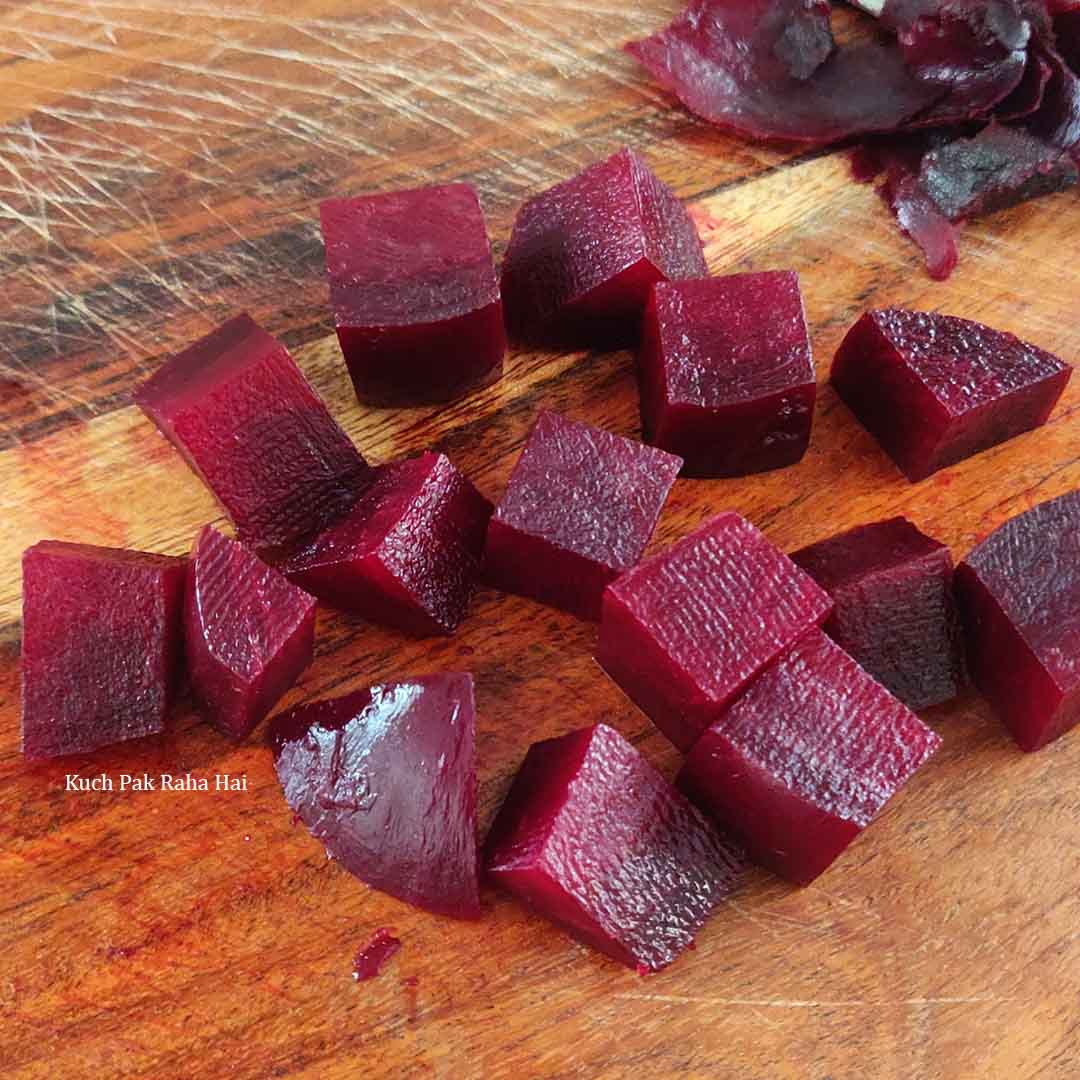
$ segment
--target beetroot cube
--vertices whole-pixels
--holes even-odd
[[[134,396],[137,404],[175,446],[219,500],[235,524],[241,540],[260,548],[287,544],[321,528],[349,508],[370,478],[370,469],[311,388],[283,345],[256,325],[249,317],[241,314],[168,361]]]
[[[1038,750],[1080,722],[1080,566],[1078,551],[1080,532],[1080,490],[1046,501],[1006,522],[969,553],[956,569],[956,588],[966,641],[969,668],[974,681],[1024,751]]]
[[[182,558],[45,540],[28,549],[23,555],[22,750],[27,758],[40,759],[89,751],[109,744],[163,731],[178,678],[182,645],[181,620],[186,561]]]
[[[186,656],[193,691],[217,727],[230,738],[242,739],[260,722],[310,663],[313,653],[316,600],[292,584],[243,545],[206,526],[197,537],[188,574],[184,617]]]
[[[518,212],[502,269],[501,283],[510,337],[517,341],[554,344],[609,346],[629,343],[637,336],[641,314],[653,283],[661,280],[700,277],[707,273],[700,237],[681,203],[632,150],[625,149],[526,202]]]
[[[709,727],[690,752],[676,782],[743,845],[753,860],[797,884],[807,884],[824,871],[880,811],[886,802],[934,752],[942,740],[823,633],[813,630],[757,678],[726,714]]]
[[[579,940],[638,970],[657,970],[668,964],[687,948],[716,905],[729,894],[742,867],[742,855],[619,733],[602,723],[561,737],[532,745],[486,840],[484,858],[487,874]]]
[[[604,592],[597,661],[630,698],[680,750],[687,751],[754,676],[806,632],[823,622],[833,606],[828,594],[739,514],[728,512],[714,518],[687,537],[622,575]]]
[[[639,361],[642,427],[647,441],[684,458],[686,475],[708,477],[738,476],[787,466],[801,460],[808,446],[816,392],[816,382],[798,277],[795,272],[762,272],[693,281],[656,283],[645,311]]]
[[[461,183],[323,202],[320,211],[332,305],[339,341],[359,400],[379,404],[415,404],[448,400],[471,388],[492,382],[501,375],[506,343],[499,289],[483,216],[474,187]]]
[[[589,619],[598,619],[605,585],[639,561],[682,463],[677,457],[544,410],[538,416],[488,528],[484,559],[484,578],[499,589],[530,597]]]
[[[1009,334],[961,318],[899,309],[867,312],[849,331],[835,357],[830,379],[841,397],[912,482],[919,481],[938,470],[1045,423],[1070,377],[1072,368],[1058,358]]]
[[[416,458],[377,468],[374,483],[346,517],[290,556],[280,567],[290,580],[332,606],[416,635],[451,634],[463,618],[478,572],[491,505],[443,454],[426,453]]]
[[[289,806],[341,865],[369,885],[426,910],[461,918],[477,918],[480,913],[476,833],[475,710],[471,675],[455,673],[432,675],[379,685],[341,697],[302,706],[273,718],[269,732],[277,773]]]
[[[822,629],[869,673],[911,709],[921,709],[953,699],[962,681],[962,646],[952,586],[953,566],[949,549],[923,533],[901,516],[857,527],[792,553],[791,559],[809,573],[832,597],[835,607]]]

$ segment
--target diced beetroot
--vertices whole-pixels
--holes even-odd
[[[390,928],[382,927],[374,932],[368,942],[358,950],[354,959],[354,969],[353,976],[356,981],[367,981],[379,975],[383,967],[401,948],[401,942]]]
[[[680,458],[545,410],[540,412],[488,528],[483,567],[484,579],[499,589],[529,597],[590,619],[599,619],[602,593],[609,582],[639,561],[682,464]]]
[[[293,582],[332,606],[416,635],[452,633],[464,616],[475,582],[492,506],[443,454],[429,453],[378,468],[371,487],[344,518],[290,556],[279,568]]]
[[[602,724],[532,745],[486,840],[484,858],[487,875],[572,935],[633,969],[655,971],[667,965],[689,946],[713,909],[730,893],[742,868],[742,855],[614,729]]]
[[[816,388],[809,338],[797,273],[766,272],[656,285],[646,309],[639,360],[642,423],[647,441],[684,458],[687,476],[737,476],[790,465],[802,459],[809,442]]]
[[[681,203],[632,150],[625,149],[526,202],[519,210],[502,268],[501,281],[508,329],[513,339],[526,342],[604,346],[626,344],[635,339],[651,285],[659,280],[699,277],[707,273],[699,235]]]
[[[45,540],[26,550],[23,557],[22,752],[28,758],[41,759],[90,751],[106,745],[163,731],[178,679],[182,646],[181,619],[186,563],[182,558]]]
[[[236,525],[240,539],[259,548],[285,545],[321,528],[349,508],[370,478],[370,469],[311,388],[283,345],[258,327],[249,317],[241,314],[171,359],[137,391],[134,399],[213,492]]]
[[[949,548],[924,534],[901,516],[857,527],[794,552],[790,558],[811,575],[832,597],[835,607],[822,629],[869,673],[911,709],[921,709],[950,700],[957,694],[962,678],[962,647],[952,587],[953,567]]]
[[[922,480],[936,471],[1043,424],[1067,384],[1072,368],[1056,357],[1005,332],[952,316],[896,309],[867,312],[848,333],[836,354],[830,380],[843,400],[912,482]]]
[[[728,511],[713,518],[695,532],[622,575],[604,592],[597,660],[618,685],[677,747],[687,752],[705,728],[720,715],[752,678],[807,631],[825,621],[833,602],[819,586],[740,515]]]
[[[429,675],[371,687],[339,698],[302,706],[273,718],[268,731],[277,773],[289,806],[342,866],[371,886],[429,911],[461,918],[476,918],[480,915],[476,834],[475,715],[472,677],[466,673]]]
[[[260,722],[312,661],[316,603],[314,598],[292,584],[237,541],[231,541],[208,525],[196,539],[187,580],[185,611],[186,656],[193,692],[221,732],[235,739],[242,739]]]
[[[1042,503],[1008,521],[972,550],[956,569],[956,588],[967,646],[968,663],[974,681],[1024,751],[1038,750],[1080,722],[1080,564],[1077,557],[1080,528],[1080,492],[1073,492]]]
[[[689,754],[676,782],[743,845],[752,859],[786,879],[806,885],[825,870],[939,746],[941,739],[825,635],[812,630],[788,653],[765,670],[734,705],[702,735]]]
[[[460,183],[346,199],[330,199],[319,205],[331,298],[340,345],[359,400],[379,404],[415,404],[448,400],[476,386],[488,384],[501,376],[506,343],[499,289],[481,207],[472,185]]]

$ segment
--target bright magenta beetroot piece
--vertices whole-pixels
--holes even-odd
[[[532,745],[486,840],[484,859],[487,875],[578,939],[638,971],[655,971],[670,963],[689,946],[713,909],[730,893],[743,866],[742,855],[619,733],[602,723],[561,737]]]
[[[656,283],[645,311],[639,359],[642,425],[646,440],[685,459],[684,475],[704,477],[738,476],[788,466],[800,460],[808,448],[817,386],[797,273],[778,271],[741,274],[703,280]]]
[[[343,697],[304,705],[272,719],[269,732],[277,773],[289,806],[340,865],[371,886],[421,908],[462,919],[480,915],[476,827],[475,714],[472,677],[466,673],[428,675],[371,687]]]
[[[513,340],[530,343],[605,347],[630,343],[638,336],[641,314],[654,281],[698,277],[707,274],[700,238],[683,205],[632,150],[625,149],[528,201],[519,210],[500,275],[508,329]]]
[[[760,675],[722,718],[709,727],[690,752],[676,782],[746,848],[750,858],[790,881],[805,885],[821,874],[880,811],[886,802],[937,749],[941,739],[824,634],[813,630]]]
[[[208,716],[223,733],[237,740],[245,737],[268,713],[310,663],[313,655],[316,599],[292,584],[243,545],[206,526],[195,541],[187,582],[185,606],[185,652],[192,689]]]
[[[912,482],[1043,424],[1068,383],[1072,368],[1060,359],[1005,332],[996,331],[978,323],[946,315],[889,308],[866,313],[847,334],[836,355],[830,379],[842,399]]]
[[[923,709],[955,698],[962,681],[962,642],[953,591],[953,565],[949,548],[923,533],[902,516],[857,527],[794,552],[790,558],[810,574],[832,597],[835,607],[822,629],[869,673],[911,709]]]
[[[589,619],[599,619],[602,593],[609,582],[639,561],[682,464],[678,457],[543,410],[538,416],[488,528],[483,571],[485,580],[499,589],[529,597]]]
[[[444,401],[500,377],[506,345],[499,288],[482,211],[474,187],[461,183],[322,202],[320,210],[332,304],[339,341],[359,400],[370,403],[402,405]]]
[[[44,540],[28,549],[23,555],[22,750],[27,758],[41,759],[90,751],[106,745],[163,731],[179,676],[182,648],[182,604],[187,563],[185,559],[139,552]]]
[[[492,506],[444,455],[428,452],[416,458],[378,467],[373,484],[346,517],[290,556],[279,568],[290,580],[332,606],[415,635],[451,634],[463,618],[476,581]]]
[[[135,393],[136,403],[176,447],[219,500],[234,523],[240,539],[260,549],[288,544],[321,528],[347,510],[370,480],[370,469],[307,382],[284,346],[247,317],[241,314],[171,359]]]
[[[1080,492],[1073,492],[1042,503],[1005,523],[971,551],[956,569],[956,586],[972,677],[1022,749],[1035,752],[1080,722]]]
[[[721,513],[687,537],[623,574],[604,591],[597,659],[606,672],[678,748],[686,752],[751,679],[806,632],[824,622],[832,607],[830,596],[738,513]]]

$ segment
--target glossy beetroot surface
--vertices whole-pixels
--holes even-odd
[[[707,273],[700,237],[681,203],[632,150],[625,149],[526,202],[518,212],[502,269],[501,282],[508,329],[513,339],[531,343],[608,346],[625,344],[637,338],[641,315],[652,284],[659,280],[699,277]]]
[[[1036,751],[1080,722],[1080,492],[1073,492],[1041,504],[1005,523],[975,548],[957,568],[956,585],[972,678],[1023,750]]]
[[[261,721],[311,662],[313,651],[316,599],[292,584],[243,545],[206,526],[196,540],[187,579],[185,610],[185,653],[192,689],[209,718],[227,736],[242,739]]]
[[[163,730],[178,678],[182,645],[182,610],[186,559],[45,540],[28,549],[23,555],[22,750],[26,757],[36,759],[79,753]]]
[[[870,311],[848,332],[835,357],[830,378],[840,396],[912,482],[1044,423],[1068,382],[1072,368],[1058,358],[1009,334],[957,317],[897,309]]]
[[[871,677],[826,635],[812,630],[784,656],[764,671],[721,719],[710,726],[690,752],[678,778],[679,787],[744,845],[752,859],[790,881],[806,885],[824,871],[938,747],[941,739]]]
[[[805,633],[823,622],[833,606],[826,592],[741,516],[731,512],[718,515],[687,537],[622,575],[604,592],[597,660],[627,695],[679,749],[689,750],[703,730],[718,717],[753,677]]]
[[[383,927],[376,930],[367,943],[358,950],[354,958],[353,969],[353,976],[356,981],[366,981],[378,976],[387,962],[400,950],[402,943],[390,928]]]
[[[632,968],[648,972],[666,966],[687,948],[715,906],[730,892],[742,867],[742,855],[613,728],[600,724],[565,736],[532,745],[487,838],[484,857],[487,874],[573,936]]]
[[[484,579],[502,590],[524,595],[591,619],[599,618],[602,593],[609,582],[640,559],[682,463],[678,457],[543,410],[533,427],[504,494],[489,524],[484,555]]]
[[[287,544],[324,526],[350,507],[369,480],[370,469],[305,379],[284,346],[242,314],[171,359],[135,393],[136,403],[170,440],[217,497],[237,527],[240,539],[259,548]]]
[[[339,698],[303,706],[274,718],[268,731],[278,776],[290,807],[341,865],[366,883],[418,907],[460,918],[479,917],[478,862],[476,839],[475,713],[471,675],[454,673],[427,676],[376,686]]]
[[[469,184],[452,184],[323,202],[320,209],[331,298],[340,344],[358,397],[363,401],[384,404],[414,404],[446,400],[501,376],[506,343],[499,289],[483,216],[475,190]]]
[[[693,476],[738,476],[793,464],[802,458],[808,446],[816,391],[815,376],[798,278],[794,272],[762,272],[683,282],[657,283],[645,312],[639,360],[642,423],[647,441],[685,459],[684,473]]]

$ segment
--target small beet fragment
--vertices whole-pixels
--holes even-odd
[[[744,845],[751,859],[789,880],[805,886],[823,872],[880,811],[886,802],[935,751],[942,741],[906,707],[883,688],[837,645],[819,631],[811,631],[786,654],[763,672],[722,718],[709,727],[691,750],[677,779],[678,786]]]
[[[589,619],[599,619],[602,593],[609,582],[639,561],[682,464],[681,458],[546,411],[540,412],[488,528],[483,567],[484,579],[499,589],[529,597]]]
[[[472,677],[466,673],[425,676],[376,686],[338,698],[302,706],[273,718],[268,731],[277,773],[289,806],[339,864],[369,885],[423,909],[460,918],[476,918],[480,915],[476,834],[475,715]]]
[[[920,710],[956,697],[962,678],[962,646],[952,587],[953,567],[949,548],[926,535],[901,516],[848,530],[792,553],[791,558],[833,597],[834,608],[822,629],[880,683],[911,709]]]
[[[742,868],[742,855],[613,728],[599,724],[531,746],[486,840],[484,858],[487,875],[575,937],[636,971],[654,971],[665,967],[689,946],[711,912],[731,891]]]
[[[163,731],[178,680],[182,649],[182,609],[187,560],[169,556],[45,540],[26,550],[23,557],[22,752],[28,758],[41,759],[90,751],[106,745]]]
[[[493,507],[443,454],[428,453],[378,468],[370,488],[343,519],[289,556],[279,567],[289,580],[334,607],[415,635],[451,634],[463,618],[477,578],[485,533]]]
[[[185,610],[185,651],[193,692],[220,731],[235,739],[243,739],[267,714],[311,662],[313,651],[316,599],[292,584],[245,547],[207,525],[197,537],[187,578]]]
[[[402,405],[442,402],[500,378],[506,345],[500,294],[484,219],[475,189],[462,183],[327,201],[319,204],[332,304],[339,341],[358,399],[368,403]]]
[[[259,548],[283,546],[321,528],[347,510],[370,480],[370,468],[311,388],[284,346],[257,326],[249,317],[241,314],[171,359],[135,393],[136,403],[174,445],[219,500],[235,524],[241,540]]]
[[[642,425],[648,442],[683,458],[685,475],[717,477],[738,476],[791,465],[803,458],[809,442],[816,388],[809,338],[797,273],[766,271],[686,282],[657,283],[646,309],[639,359]]]
[[[966,319],[894,308],[867,312],[849,331],[835,356],[830,379],[842,399],[912,482],[920,481],[938,470],[1043,424],[1063,391],[1073,369],[1055,356],[1008,334]]]
[[[688,751],[705,728],[720,715],[753,677],[809,630],[823,623],[832,608],[832,600],[810,577],[737,513],[719,514],[689,536],[623,574],[604,592],[597,660],[617,684],[680,750]]]
[[[376,930],[367,943],[357,951],[353,965],[353,978],[357,981],[366,981],[378,976],[386,962],[401,949],[401,942],[390,928],[383,927]]]
[[[682,204],[633,151],[625,149],[526,202],[518,212],[502,269],[501,284],[510,338],[526,343],[608,346],[627,344],[635,339],[651,285],[659,280],[699,277],[707,273],[700,237]]]

